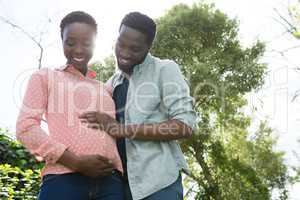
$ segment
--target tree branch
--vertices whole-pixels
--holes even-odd
[[[33,36],[28,32],[20,26],[14,23],[2,16],[0,16],[0,20],[5,23],[11,26],[12,26],[12,28],[19,30],[19,31],[32,41],[38,46],[40,50],[40,54],[38,60],[38,64],[39,62],[38,66],[39,70],[42,66],[42,62],[43,54],[44,50],[42,44],[41,45],[41,40],[39,41],[38,42],[34,36]]]
[[[297,30],[297,29],[294,25],[289,22],[286,18],[281,15],[279,11],[275,8],[274,9],[274,10],[276,13],[280,18],[282,20],[290,27],[288,29],[285,25],[285,29],[286,27],[287,29],[290,33],[294,33],[292,32]],[[283,25],[281,22],[280,23]]]
[[[300,48],[300,43],[299,45],[293,46],[283,50],[281,52],[285,53],[285,52],[295,49]]]
[[[195,144],[192,145],[195,150],[196,154],[196,156],[195,156],[197,161],[201,167],[205,178],[208,183],[208,186],[205,186],[204,184],[204,188],[207,194],[213,198],[213,199],[218,200],[220,199],[220,193],[218,185],[215,181],[203,156],[203,151],[201,150],[200,149],[199,145]]]

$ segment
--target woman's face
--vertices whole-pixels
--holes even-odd
[[[96,35],[96,31],[94,27],[88,24],[84,23],[75,22],[70,24],[69,24],[65,27],[63,31],[62,38],[64,54],[67,59],[67,64],[71,64],[79,70],[83,72],[86,72],[87,65],[90,59],[92,58],[93,54],[94,46]]]

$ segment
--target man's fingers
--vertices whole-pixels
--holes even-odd
[[[86,118],[90,116],[94,116],[99,115],[99,116],[106,115],[108,114],[100,112],[94,111],[87,111],[79,115],[79,118]]]
[[[91,123],[97,122],[97,120],[95,116],[90,116],[86,118],[87,121]]]
[[[94,111],[87,111],[79,115],[79,118],[86,118],[90,116],[95,116],[96,114],[96,112]]]
[[[88,113],[84,112],[86,113],[83,113],[78,116],[80,119],[84,119],[87,118]]]
[[[89,128],[96,129],[100,129],[100,127],[98,123],[88,123],[87,127]]]
[[[85,118],[80,118],[81,123],[98,123],[96,117],[90,116]]]

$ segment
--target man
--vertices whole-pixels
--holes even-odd
[[[126,15],[122,21],[119,30],[119,35],[116,44],[115,52],[119,71],[114,74],[106,84],[112,89],[112,95],[116,105],[117,112],[115,120],[106,114],[102,113],[92,112],[85,113],[80,117],[89,123],[88,127],[104,129],[107,133],[116,138],[119,152],[123,163],[124,171],[124,180],[125,188],[127,192],[126,199],[141,200],[163,200],[167,199],[174,200],[183,200],[183,189],[181,179],[181,171],[187,171],[187,166],[180,148],[175,140],[190,137],[196,123],[196,115],[192,107],[192,99],[189,94],[189,88],[183,77],[177,64],[170,60],[162,60],[151,55],[149,51],[155,38],[156,28],[155,22],[147,16],[138,12],[133,12]]]

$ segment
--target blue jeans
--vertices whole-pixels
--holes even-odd
[[[141,200],[183,200],[183,192],[182,179],[180,174],[178,178],[175,182],[168,186],[158,191],[143,199]],[[125,200],[132,200],[132,198],[129,186],[127,181],[125,181],[124,184]]]
[[[124,200],[123,184],[121,179],[115,171],[112,175],[95,179],[82,175],[78,173],[58,174],[45,175],[43,178],[38,199],[41,200]]]

